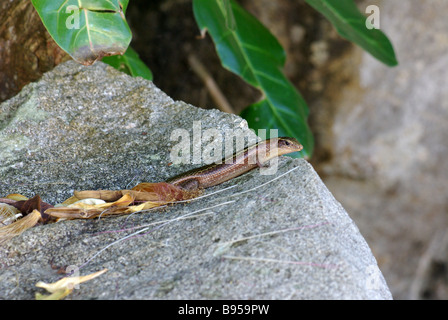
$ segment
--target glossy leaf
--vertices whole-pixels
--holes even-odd
[[[305,146],[300,155],[311,155],[313,147],[313,141],[312,134],[306,122],[308,114],[308,108],[303,98],[285,76],[282,71],[285,61],[285,52],[275,37],[254,17],[242,8],[233,0],[193,0],[193,7],[196,20],[202,32],[208,31],[214,42],[219,56],[224,67],[238,75],[251,85],[259,89],[263,95],[262,100],[245,109],[242,114],[252,129],[266,129],[268,134],[270,129],[279,129],[279,134],[296,138]]]
[[[303,152],[303,151],[290,154],[287,156],[296,157],[301,157],[306,155],[310,155],[314,143],[313,136],[309,131],[303,130],[293,130],[298,127],[308,128],[304,118],[302,118],[303,123],[299,123],[296,115],[291,113],[291,111],[287,108],[277,108],[273,111],[279,114],[276,116],[272,116],[272,108],[267,99],[265,99],[250,106],[243,111],[242,115],[248,122],[251,128],[255,130],[267,128],[271,129],[272,128],[278,129],[277,136],[282,137],[282,136],[295,137],[304,147],[308,145],[308,152]],[[269,131],[268,129],[266,138],[270,137]]]
[[[50,34],[57,44],[78,62],[86,65],[90,65],[105,56],[120,54],[124,53],[129,45],[132,35],[125,18],[125,13],[129,0],[31,0],[43,23]]]
[[[150,69],[145,65],[143,61],[141,61],[138,54],[130,46],[124,55],[118,55],[106,57],[103,58],[102,61],[123,72],[135,77],[140,76],[148,80],[153,80],[153,75]]]
[[[389,66],[394,66],[398,64],[393,47],[386,35],[381,30],[373,28],[369,30],[366,26],[366,17],[358,9],[353,0],[306,0],[307,3],[326,17],[336,29],[341,36],[350,41],[358,45],[382,62]]]

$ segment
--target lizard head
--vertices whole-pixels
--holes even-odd
[[[278,155],[282,155],[294,152],[300,151],[304,148],[303,147],[295,138],[285,137],[281,137],[277,138],[278,151]]]

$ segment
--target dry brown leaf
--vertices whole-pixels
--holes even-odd
[[[103,215],[124,214],[128,208],[128,206],[134,202],[134,197],[130,194],[126,194],[118,200],[114,202],[106,203],[95,205],[91,205],[83,203],[73,204],[69,207],[60,207],[50,208],[45,211],[45,213],[53,217],[65,219],[88,219],[97,217]]]
[[[119,199],[123,195],[121,191],[122,190],[86,190],[82,191],[74,191],[74,196],[79,199],[93,198],[100,199],[107,201],[115,201]]]
[[[98,215],[105,210],[99,209],[95,209],[87,210],[79,208],[59,207],[54,207],[56,208],[51,208],[46,210],[45,213],[50,216],[55,218],[62,219],[86,219],[93,218]]]
[[[81,200],[74,196],[71,197],[67,199],[63,202],[60,204],[55,205],[55,207],[66,207],[78,201],[79,201]]]
[[[93,190],[75,191],[74,194],[78,199],[92,198],[101,199],[107,201],[115,201],[124,195],[129,194],[133,196],[135,201],[151,201],[155,202],[159,201],[164,203],[190,199],[199,195],[203,191],[197,190],[189,191],[165,182],[159,182],[157,183],[141,183],[130,190]]]
[[[49,208],[50,208],[54,207],[52,205],[42,201],[39,195],[37,195],[32,198],[27,200],[22,200],[11,203],[10,204],[20,210],[23,215],[27,215],[35,210],[39,211],[41,214],[41,218],[43,222],[47,222],[49,218],[44,212]]]
[[[147,201],[139,205],[131,206],[128,207],[125,213],[133,213],[138,212],[144,210],[146,210],[164,205],[162,204],[164,203]]]
[[[111,203],[107,203],[102,205],[98,205],[98,207],[103,208],[113,207],[114,206],[119,207],[128,206],[132,203],[133,203],[135,199],[133,195],[129,194],[126,194],[116,201]]]
[[[50,284],[40,281],[35,286],[42,288],[53,294],[47,296],[37,293],[36,294],[36,300],[58,300],[63,298],[72,292],[75,287],[81,283],[91,280],[99,276],[107,271],[109,269],[103,269],[103,270],[84,276],[79,276],[65,277],[55,282]]]
[[[28,229],[36,225],[41,218],[41,213],[37,210],[33,210],[30,214],[18,220],[13,223],[6,226],[0,228],[0,244],[4,243],[4,242],[8,241],[14,237],[19,235]]]
[[[66,288],[67,289],[62,289],[53,293],[49,295],[45,295],[40,293],[35,293],[35,299],[38,300],[60,300],[64,298],[72,292],[73,290],[68,289]]]
[[[99,208],[100,205],[103,205],[107,203],[105,201],[100,199],[86,198],[73,203],[67,206],[67,207],[72,208],[88,209],[92,209]]]
[[[2,226],[9,225],[22,216],[19,210],[13,206],[5,203],[0,203],[0,226]]]
[[[27,197],[20,194],[10,194],[6,196],[6,198],[11,199],[16,201],[27,200],[29,199]]]

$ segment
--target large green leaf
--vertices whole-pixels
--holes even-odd
[[[153,76],[151,70],[145,65],[143,61],[141,61],[137,52],[130,47],[129,46],[124,55],[118,55],[106,57],[103,58],[102,61],[123,72],[135,77],[140,76],[148,80],[153,80]]]
[[[40,17],[48,31],[58,45],[80,63],[87,65],[91,64],[105,56],[120,54],[124,53],[129,45],[132,35],[125,18],[125,13],[129,0],[31,0]]]
[[[357,44],[378,59],[387,65],[394,66],[398,64],[393,47],[386,35],[381,30],[373,28],[369,30],[366,26],[366,17],[358,9],[353,0],[306,0],[306,2],[326,17],[333,25],[341,36]]]
[[[242,114],[253,130],[266,129],[268,134],[270,129],[279,129],[279,135],[295,137],[303,144],[304,148],[300,155],[311,155],[313,147],[313,139],[312,134],[306,122],[308,114],[308,108],[303,98],[285,76],[282,71],[285,61],[285,52],[275,37],[254,17],[241,8],[234,0],[193,0],[194,14],[199,27],[203,31],[207,30],[212,37],[223,66],[241,77],[247,82],[261,91],[263,95],[262,100],[245,109]]]

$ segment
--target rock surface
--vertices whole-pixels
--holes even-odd
[[[67,299],[391,299],[391,294],[368,246],[354,223],[324,185],[307,161],[281,157],[276,175],[261,175],[257,170],[208,190],[205,194],[217,193],[188,203],[134,215],[87,220],[73,220],[35,227],[0,248],[0,299],[32,299],[38,290],[35,285],[38,281],[53,282],[61,277],[54,268],[68,265],[82,276],[106,268],[108,272],[76,289]],[[1,179],[0,194],[21,193],[29,197],[39,193],[46,202],[58,203],[72,195],[75,189],[122,189],[144,181],[162,181],[173,175],[198,166],[193,164],[170,165],[170,150],[177,141],[170,141],[172,130],[182,128],[192,132],[193,121],[201,121],[202,129],[219,128],[220,133],[228,129],[249,133],[246,122],[238,117],[213,110],[207,111],[171,99],[149,82],[139,78],[131,78],[101,63],[86,68],[69,60],[43,76],[39,82],[28,85],[16,96],[0,105],[0,175]],[[124,238],[133,232],[142,231],[138,236]]]

